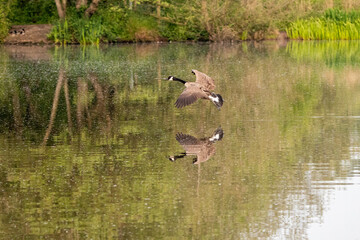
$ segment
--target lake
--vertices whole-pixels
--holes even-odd
[[[226,44],[190,43],[109,45],[97,47],[66,46],[0,46],[0,236],[4,239],[359,239],[358,221],[360,194],[360,41],[312,41],[280,43],[275,42]],[[204,72],[215,80],[216,92],[222,95],[225,102],[220,112],[210,101],[202,100],[179,110],[173,105],[184,88],[181,83],[165,81],[169,74],[188,81],[195,81],[192,68]],[[221,138],[216,141],[209,140],[215,132]]]

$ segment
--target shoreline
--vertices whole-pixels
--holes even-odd
[[[53,25],[49,24],[25,24],[23,25],[12,25],[7,36],[4,41],[1,45],[57,45],[61,46],[62,45],[48,39],[48,37],[51,32]],[[205,41],[199,40],[194,40],[176,41],[163,39],[159,40],[121,40],[109,42],[104,41],[97,44],[85,44],[88,45],[107,45],[122,44],[145,43],[170,43],[174,42],[195,43],[233,43],[248,42],[277,41],[281,41],[281,42],[290,40],[287,35],[286,31],[277,31],[269,37],[257,40],[255,39],[244,40],[236,39],[232,39],[221,41],[213,41],[209,40]],[[75,42],[65,44],[66,45],[85,45]]]

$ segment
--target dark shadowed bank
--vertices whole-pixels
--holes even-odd
[[[0,41],[4,41],[5,37],[11,35],[15,39],[30,34],[26,29],[18,31],[10,26],[34,24],[51,24],[52,28],[46,35],[47,41],[58,44],[91,44],[96,45],[100,43],[177,41],[220,41],[263,40],[282,38],[289,36],[294,39],[320,39],[322,34],[316,34],[311,31],[320,32],[326,28],[334,29],[334,23],[343,32],[346,25],[351,32],[339,38],[358,39],[360,35],[356,24],[359,18],[360,2],[352,0],[322,0],[306,1],[266,0],[240,1],[222,0],[218,1],[206,0],[196,0],[192,1],[184,0],[79,0],[35,0],[31,1],[21,0],[0,0]],[[323,24],[318,29],[313,26],[319,26],[318,22]]]

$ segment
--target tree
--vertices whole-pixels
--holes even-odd
[[[86,17],[89,17],[94,14],[97,10],[98,5],[101,0],[92,0],[92,2],[88,8],[86,9],[85,14]]]
[[[67,0],[55,0],[56,5],[58,13],[60,19],[65,19],[66,13],[66,6]]]
[[[87,0],[77,0],[76,3],[76,8],[78,9],[82,7],[83,6],[87,6]]]
[[[101,0],[92,0],[91,4],[88,7],[88,1],[86,0],[77,0],[76,3],[76,8],[79,9],[84,6],[87,7],[87,8],[84,13],[85,18],[86,17],[90,17],[97,11],[98,7],[98,5]],[[60,19],[65,19],[66,15],[66,10],[67,0],[55,0],[56,5],[58,13]]]

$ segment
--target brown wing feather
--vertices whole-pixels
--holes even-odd
[[[178,98],[175,103],[175,105],[177,108],[181,108],[185,106],[189,105],[193,103],[199,98],[207,97],[207,96],[201,89],[194,87],[189,87],[185,89]]]
[[[206,89],[210,90],[214,90],[216,86],[215,87],[214,81],[213,79],[204,73],[201,72],[197,70],[192,70],[196,77],[196,82],[200,84],[206,88]]]
[[[196,155],[200,152],[203,147],[203,145],[201,141],[194,137],[190,135],[181,133],[177,133],[176,138],[177,141],[179,142],[186,152],[186,154],[191,155]]]
[[[211,145],[203,146],[197,155],[197,161],[193,164],[199,164],[208,160],[215,154],[216,150],[214,145],[210,144]]]
[[[180,133],[182,132],[176,134],[176,140],[182,145],[192,145],[199,144],[199,140],[196,138],[190,135],[186,134],[182,134],[184,133]]]

